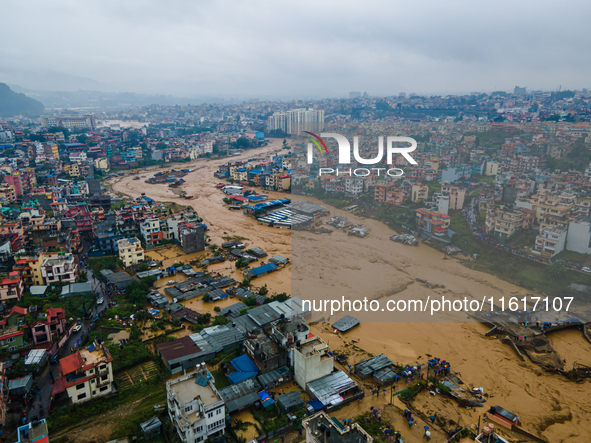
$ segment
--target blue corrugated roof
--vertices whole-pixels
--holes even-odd
[[[250,275],[258,275],[277,269],[276,265],[272,263],[268,263],[268,264],[263,265],[256,268],[250,269],[249,272]]]
[[[247,379],[257,376],[258,372],[235,372],[233,373],[227,374],[228,380],[229,378],[231,382],[235,384]]]

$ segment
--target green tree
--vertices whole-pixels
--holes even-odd
[[[561,279],[565,276],[567,272],[567,268],[562,263],[558,262],[553,262],[552,264],[548,266],[548,273],[552,278],[557,279]]]
[[[215,306],[214,309],[215,312],[220,312],[221,310],[222,309],[218,306]]]
[[[209,293],[205,293],[202,298],[203,302],[210,302],[211,300],[211,295]]]
[[[268,291],[267,284],[264,284],[264,286],[260,288],[259,293],[258,291],[259,295],[260,295],[264,296],[268,294]]]
[[[211,315],[210,313],[206,313],[199,317],[198,322],[199,324],[204,325],[209,324],[211,320]]]
[[[239,149],[248,149],[252,147],[252,144],[250,140],[244,137],[241,137],[236,140],[236,147]]]
[[[248,308],[244,308],[240,310],[239,315],[241,316],[247,314],[248,310]]]

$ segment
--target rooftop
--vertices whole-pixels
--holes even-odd
[[[304,357],[304,358],[308,358],[316,354],[322,353],[322,351],[328,350],[328,346],[320,337],[316,336],[302,342],[298,350]]]
[[[319,443],[325,442],[323,433],[330,438],[331,443],[360,443],[364,442],[369,443],[373,442],[373,438],[364,431],[358,424],[354,423],[349,428],[344,430],[335,424],[325,412],[320,412],[302,421],[302,425],[311,431],[312,439]]]
[[[214,390],[208,382],[205,386],[197,383],[198,374],[197,370],[179,379],[168,382],[171,391],[175,393],[181,405],[183,405],[197,398],[199,398],[205,407],[212,405],[218,402],[222,401],[216,390]]]

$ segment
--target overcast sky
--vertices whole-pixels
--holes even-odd
[[[433,93],[456,93],[476,91],[512,90],[515,85],[536,89],[579,89],[590,86],[591,58],[588,47],[591,37],[591,2],[504,1],[484,2],[460,1],[296,1],[100,0],[95,2],[62,0],[40,1],[4,0],[0,17],[0,81],[35,89],[95,89],[194,96],[204,94],[214,95],[331,97],[347,95],[349,91],[366,91],[371,94],[390,95],[400,92]]]

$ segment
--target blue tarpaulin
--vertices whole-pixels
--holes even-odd
[[[250,359],[248,355],[244,354],[234,359],[230,362],[236,371],[241,372],[258,372],[259,370],[255,363]]]
[[[318,400],[314,400],[306,402],[316,410],[314,411],[319,411],[323,409],[324,408],[324,404]]]
[[[262,391],[258,394],[262,402],[263,407],[267,408],[273,405],[274,401],[267,392],[268,391]]]

